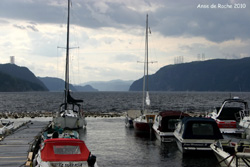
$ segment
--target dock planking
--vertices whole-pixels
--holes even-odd
[[[7,136],[1,141],[0,142],[0,166],[2,167],[7,166],[5,167],[10,167],[25,166],[31,145],[32,145],[37,135],[38,136],[42,132],[44,128],[46,128],[49,122],[50,121],[30,121],[25,124],[21,126],[17,129],[11,134]]]

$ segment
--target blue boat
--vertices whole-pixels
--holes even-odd
[[[182,120],[177,126],[175,131],[174,132],[174,137],[175,135],[177,145],[180,151],[184,153],[186,152],[193,151],[213,151],[210,147],[210,145],[219,139],[223,139],[223,137],[221,133],[215,120],[210,118],[190,117],[186,117],[182,119]]]

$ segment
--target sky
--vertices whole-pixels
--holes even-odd
[[[149,74],[153,74],[166,65],[221,58],[222,59],[237,59],[246,57],[250,57],[250,0],[148,0],[72,0],[70,19],[70,83],[77,84],[92,81],[106,81],[119,79],[126,80],[137,80],[143,76],[145,51],[146,17],[148,13],[148,20],[151,33],[149,35],[149,61],[154,63],[149,63]],[[10,63],[10,56],[15,56],[15,65],[28,67],[36,76],[45,77],[55,77],[64,79],[65,67],[65,58],[67,11],[67,0],[0,0],[0,64]]]

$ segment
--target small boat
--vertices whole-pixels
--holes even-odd
[[[180,122],[181,119],[185,117],[188,117],[189,115],[180,111],[175,111],[169,110],[171,111],[163,111],[156,115],[153,126],[153,128],[156,138],[162,142],[171,142],[174,140],[174,136],[173,133],[175,129],[178,122]]]
[[[213,112],[208,115],[208,117],[210,117],[216,121],[220,130],[222,133],[237,134],[241,134],[245,130],[240,127],[239,126],[239,112],[243,110],[248,110],[248,106],[247,102],[243,100],[238,98],[239,97],[235,97],[233,98],[232,98],[224,100],[221,107],[217,107]]]
[[[180,151],[184,153],[191,151],[211,151],[210,145],[216,141],[214,140],[223,139],[223,137],[219,129],[215,120],[211,119],[212,118],[191,117],[184,117],[178,124],[175,131],[174,132],[174,137],[175,135],[177,145]]]
[[[4,134],[8,133],[14,129],[14,122],[9,121],[5,121],[1,120],[0,125],[0,135],[6,135]]]
[[[125,126],[129,128],[133,128],[133,120],[141,115],[141,111],[139,110],[128,110],[125,118]]]
[[[85,127],[87,123],[86,122],[84,113],[82,107],[81,103],[83,103],[83,100],[74,99],[70,94],[69,87],[69,36],[70,8],[70,0],[68,0],[68,10],[67,29],[67,36],[66,55],[66,63],[65,82],[65,86],[64,101],[65,102],[60,105],[60,110],[56,117],[53,117],[53,121],[55,125],[62,128],[75,129],[79,129]]]
[[[145,132],[150,132],[152,128],[153,123],[154,123],[155,116],[156,114],[151,111],[150,108],[150,101],[148,87],[148,48],[148,34],[149,30],[148,25],[148,15],[146,15],[146,32],[145,49],[145,53],[144,68],[143,87],[143,95],[141,115],[134,119],[133,120],[133,128],[134,126],[135,130]]]
[[[220,166],[231,167],[249,167],[250,165],[250,145],[249,141],[240,141],[236,143],[235,142],[220,140],[219,140],[210,145],[210,146],[214,153],[218,161],[218,163]]]
[[[78,139],[58,138],[54,138],[56,139],[48,139],[44,141],[45,142],[41,144],[41,148],[36,155],[33,161],[33,166],[38,167],[48,167],[57,166],[64,167],[68,166],[87,167],[97,167],[96,158],[93,154],[92,156],[91,153],[88,149],[84,142],[84,141]]]

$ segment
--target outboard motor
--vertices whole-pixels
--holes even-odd
[[[90,155],[87,161],[88,163],[88,167],[94,167],[94,166],[96,162],[96,156],[92,155]]]

